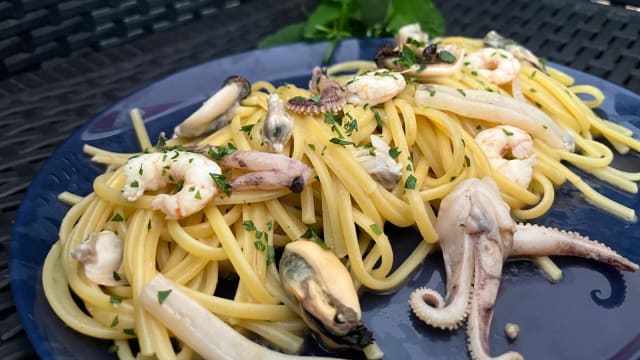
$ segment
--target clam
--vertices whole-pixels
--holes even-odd
[[[397,46],[387,45],[379,49],[375,57],[375,61],[378,67],[400,72],[406,75],[423,80],[436,77],[448,76],[459,71],[462,66],[465,53],[463,48],[452,45],[443,45],[432,43],[423,48],[421,52],[414,51],[415,47],[405,44]]]
[[[126,280],[122,278],[123,274],[118,272],[121,266],[123,254],[123,247],[122,242],[115,233],[106,230],[104,231],[90,233],[85,240],[76,246],[71,252],[71,256],[83,265],[85,275],[89,280],[98,285],[113,286],[127,284]]]
[[[206,101],[191,115],[174,129],[174,135],[180,137],[193,138],[221,128],[228,124],[234,116],[236,108],[239,106],[241,100],[247,97],[251,90],[251,86],[248,80],[239,76],[229,76],[223,83],[223,87]]]
[[[373,342],[372,334],[363,324],[361,318],[361,310],[358,297],[351,278],[346,268],[332,252],[324,249],[313,241],[299,240],[288,244],[285,248],[279,265],[281,282],[285,290],[297,300],[303,315],[303,319],[326,347],[332,349],[350,348],[361,350]]]
[[[271,150],[280,153],[283,151],[285,145],[290,138],[293,130],[294,124],[293,118],[286,112],[284,104],[279,95],[274,93],[268,96],[268,109],[263,128],[263,140],[269,144]]]

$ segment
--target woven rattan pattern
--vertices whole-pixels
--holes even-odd
[[[304,5],[313,1],[253,0],[236,7],[225,9],[174,29],[145,36],[126,44],[98,51],[86,47],[67,58],[47,61],[42,69],[17,75],[0,82],[0,130],[5,135],[0,150],[0,359],[19,359],[33,357],[33,351],[21,330],[9,291],[7,242],[13,218],[30,180],[43,162],[74,129],[104,107],[136,89],[173,72],[209,59],[254,48],[261,37],[282,25],[281,19],[291,22],[303,19]],[[526,0],[489,0],[480,5],[475,0],[436,0],[447,21],[448,33],[481,36],[492,28],[516,39],[541,55],[558,62],[591,73],[640,92],[640,14],[580,1],[560,0],[535,2]],[[100,1],[112,4],[126,1]],[[5,15],[0,4],[0,18]]]
[[[6,77],[30,67],[34,67],[54,57],[65,57],[85,47],[100,49],[126,42],[132,39],[142,37],[156,31],[200,19],[227,7],[239,4],[248,0],[76,0],[57,1],[46,0],[14,0],[0,2],[0,60],[0,77]]]

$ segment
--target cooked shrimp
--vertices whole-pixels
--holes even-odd
[[[218,190],[211,176],[221,174],[221,170],[216,162],[204,155],[198,153],[175,149],[156,153],[144,154],[129,160],[124,167],[124,171],[126,178],[126,183],[123,189],[123,194],[129,201],[136,201],[147,189],[152,191],[161,189],[172,183],[176,184],[176,194],[157,194],[153,200],[152,205],[153,210],[160,210],[166,215],[167,219],[179,219],[192,214],[200,210],[213,199]]]
[[[484,130],[478,133],[475,138],[476,141],[488,158],[493,169],[498,171],[524,188],[528,188],[532,178],[535,155],[533,152],[533,141],[530,135],[521,129],[513,126],[505,125],[501,125]]]
[[[467,55],[465,59],[471,68],[487,78],[492,82],[499,85],[512,81],[517,75],[520,69],[520,63],[511,52],[502,49],[494,48],[483,48]]]
[[[347,102],[358,105],[368,104],[372,106],[388,101],[402,91],[406,86],[406,81],[401,73],[382,69],[366,73],[355,77],[347,82],[346,86],[347,92]]]

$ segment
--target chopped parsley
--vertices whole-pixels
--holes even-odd
[[[454,55],[450,52],[446,50],[440,50],[442,51],[438,52],[438,56],[439,60],[445,63],[451,64],[455,62],[457,59],[455,55]]]
[[[425,46],[425,42],[417,40],[412,37],[408,37],[408,38],[406,41],[407,44],[413,45],[417,47],[423,47]]]
[[[225,146],[215,147],[210,148],[208,152],[208,156],[215,160],[219,160],[223,158],[223,157],[232,153],[237,150],[235,146],[233,144],[229,143]]]
[[[530,90],[532,93],[536,93],[538,91],[534,88],[530,88]]]
[[[503,133],[508,136],[513,136],[514,134],[515,133],[511,132],[504,128],[502,128]]]
[[[163,177],[170,168],[170,166],[168,165],[164,166],[162,168],[162,175]]]
[[[270,219],[267,223],[267,230],[270,231],[273,229],[273,221],[271,220]]]
[[[120,222],[124,220],[124,219],[120,213],[116,213],[111,219],[112,222]]]
[[[312,143],[308,144],[308,146],[311,150],[315,151],[316,149],[316,148],[315,144],[310,144]]]
[[[266,251],[267,249],[267,259],[266,264],[269,265],[273,264],[275,261],[275,250],[272,245],[268,245]]]
[[[464,156],[465,160],[465,163],[467,167],[470,167],[471,163],[471,162],[470,158],[466,155]]]
[[[257,229],[254,224],[252,220],[246,220],[242,222],[242,224],[243,228],[248,231],[253,231],[257,230]]]
[[[119,350],[119,346],[116,344],[111,345],[107,350],[110,353],[117,353]]]
[[[463,89],[458,88],[457,90],[461,95],[466,96],[466,94]]]
[[[477,76],[478,74],[479,73],[475,70],[474,70],[470,73],[474,76]]]
[[[133,336],[137,335],[136,334],[135,329],[131,328],[126,328],[122,330],[124,331],[123,332],[128,335]]]
[[[200,200],[202,199],[200,191],[198,190],[195,195],[195,197],[194,195],[195,199]]]
[[[265,251],[267,246],[266,247],[265,243],[259,240],[256,240],[254,243],[255,248],[259,251],[263,252]]]
[[[218,187],[228,196],[232,195],[231,194],[231,186],[227,181],[226,177],[224,175],[220,174],[209,173],[209,174]]]
[[[406,180],[404,186],[407,189],[415,189],[417,180],[413,175],[409,175]]]
[[[138,172],[141,177],[143,174],[143,167],[141,163],[138,171]]]
[[[336,124],[342,126],[342,122],[343,116],[339,114],[325,113],[324,116],[324,122],[331,125]]]
[[[112,321],[110,325],[111,329],[112,328],[116,327],[119,323],[119,318],[117,314]]]
[[[321,98],[321,96],[319,95],[314,95],[309,98],[309,99],[315,103],[319,103]]]
[[[381,235],[382,234],[382,230],[381,229],[378,225],[379,224],[374,223],[370,225],[370,229],[377,235]]]
[[[339,138],[332,138],[328,141],[335,144],[344,146],[351,145],[355,146],[355,144],[353,142],[344,140]]]
[[[401,152],[397,147],[392,147],[394,148],[390,148],[388,152],[391,157],[395,159],[397,159]]]
[[[163,304],[166,300],[172,291],[172,289],[167,289],[169,290],[161,290],[157,292],[157,297],[159,304]]]
[[[374,116],[377,126],[377,127],[381,128],[383,126],[383,122],[381,117],[379,113],[376,111],[374,111]]]
[[[476,125],[475,129],[478,130],[482,130],[482,125],[478,124],[479,125]]]
[[[418,60],[418,55],[409,47],[405,45],[403,45],[402,50],[400,56],[398,60],[400,64],[406,67],[410,67],[416,64],[417,58]]]
[[[537,70],[533,70],[533,71],[529,77],[531,78],[535,77],[536,73],[537,75]]]
[[[429,93],[430,98],[431,97],[435,96],[436,92],[434,88],[429,86],[430,87],[426,87],[426,89]]]
[[[110,303],[114,305],[120,304],[122,301],[123,300],[119,297],[114,295],[111,295],[110,298]]]
[[[248,124],[250,125],[245,125],[240,128],[241,131],[247,133],[251,132],[251,131],[255,125],[256,124]]]
[[[324,249],[328,249],[328,247],[324,241],[318,234],[319,234],[319,230],[316,226],[311,226],[307,228],[307,229],[301,236],[301,238],[306,239],[313,241],[317,244],[322,248]]]
[[[175,189],[173,191],[174,195],[175,194],[182,190],[182,189],[184,185],[184,179],[180,179],[176,185]]]
[[[139,184],[137,180],[134,181],[130,183],[130,187],[134,188],[138,188],[139,186]]]

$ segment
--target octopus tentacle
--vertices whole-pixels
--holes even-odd
[[[512,351],[503,354],[497,357],[492,357],[489,353],[488,336],[493,315],[495,302],[500,284],[503,261],[502,260],[502,247],[498,240],[490,238],[486,232],[477,236],[478,241],[476,252],[480,255],[475,264],[474,289],[471,296],[471,304],[467,324],[469,353],[474,360],[486,360],[490,359],[503,360],[519,360],[524,359],[520,353]]]
[[[576,256],[596,260],[613,266],[621,270],[628,271],[638,271],[639,265],[623,257],[613,250],[605,245],[590,239],[577,233],[531,224],[517,224],[513,237],[513,245],[511,250],[509,256],[536,256],[561,255]]]

